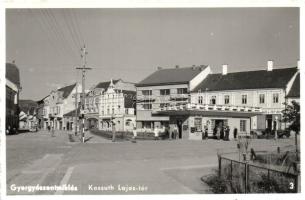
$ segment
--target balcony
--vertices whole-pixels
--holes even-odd
[[[186,103],[188,104],[180,105],[172,105],[165,107],[161,108],[157,108],[153,109],[153,113],[156,113],[164,111],[210,111],[229,112],[234,112],[255,113],[259,113],[263,112],[262,109],[263,108],[258,107],[244,106],[240,106],[222,105],[200,104],[196,104]]]

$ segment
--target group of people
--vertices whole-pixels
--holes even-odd
[[[216,126],[213,131],[213,135],[215,139],[219,140],[221,139],[227,141],[231,140],[229,139],[230,133],[230,127],[228,126]],[[234,128],[233,134],[234,136],[235,141],[237,137],[237,128]]]

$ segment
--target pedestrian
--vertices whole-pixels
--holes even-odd
[[[228,141],[229,141],[229,134],[230,130],[229,126],[226,126],[225,131],[225,140]]]
[[[205,139],[208,139],[208,126],[206,126],[205,129]]]
[[[234,140],[237,140],[237,133],[238,131],[236,127],[235,127],[233,132],[234,136]]]
[[[51,131],[51,137],[55,137],[55,131],[54,126],[52,126]]]
[[[155,140],[158,140],[159,134],[159,129],[157,125],[154,129],[154,134]]]
[[[136,125],[137,124],[133,124],[133,133],[132,142],[135,143],[136,143],[137,132]]]
[[[220,138],[221,130],[222,129],[218,126],[216,130],[216,137],[218,141]]]
[[[50,128],[51,130],[50,125],[47,126],[48,132],[50,132]]]
[[[177,138],[178,130],[177,125],[174,125],[173,135],[173,139],[176,139]]]
[[[220,139],[224,139],[224,135],[225,129],[224,131],[225,127],[223,126],[222,125],[220,132]]]

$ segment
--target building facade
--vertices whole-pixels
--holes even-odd
[[[178,65],[174,68],[168,69],[164,69],[160,68],[155,72],[137,84],[136,83],[137,91],[137,120],[137,130],[145,132],[151,132],[156,128],[163,129],[166,127],[170,127],[170,117],[167,115],[161,115],[155,112],[155,111],[171,106],[177,106],[184,105],[190,102],[190,91],[196,87],[210,72],[210,67],[202,65],[203,66],[196,66],[181,68]],[[180,133],[179,138],[183,137]]]
[[[69,130],[71,126],[69,121],[67,121],[64,117],[65,114],[75,110],[80,101],[80,91],[82,91],[81,85],[80,85],[76,83],[71,85],[70,85],[51,91],[51,93],[43,100],[44,104],[43,108],[44,128],[45,129],[54,127],[55,130]]]
[[[202,134],[207,129],[210,136],[214,135],[218,127],[222,130],[226,127],[229,127],[230,131],[229,135],[232,139],[235,128],[239,135],[250,135],[250,131],[263,130],[280,130],[285,128],[285,124],[281,122],[282,111],[285,107],[284,103],[287,98],[285,98],[290,92],[299,73],[297,68],[287,68],[273,69],[273,63],[268,61],[268,69],[255,71],[227,73],[227,65],[223,65],[223,72],[218,74],[213,74],[210,69],[207,75],[194,87],[189,92],[190,98],[186,101],[179,103],[168,102],[168,99],[156,99],[162,90],[166,88],[170,94],[177,90],[178,85],[170,86],[159,86],[137,87],[138,98],[137,113],[142,115],[137,116],[138,127],[146,129],[145,123],[139,124],[146,118],[151,120],[155,118],[164,119],[165,123],[170,129],[174,126],[178,126],[179,138],[202,139]],[[150,113],[144,116],[145,111],[141,111],[148,102],[156,106],[145,106],[150,109]],[[160,124],[154,122],[154,124],[147,124],[146,127],[152,129]],[[150,95],[149,98],[143,98],[143,93]],[[151,92],[146,92],[148,88],[151,88]]]
[[[20,79],[19,70],[17,66],[13,63],[6,63],[6,133],[9,134],[13,133],[17,131],[19,127],[19,95],[21,90]]]
[[[136,97],[135,87],[133,83],[126,82],[120,79],[118,80],[111,80],[107,82],[99,82],[96,86],[92,88],[86,96],[86,102],[85,107],[86,111],[85,117],[87,122],[87,126],[89,129],[94,128],[101,130],[112,130],[113,121],[115,124],[115,129],[118,131],[131,131],[135,122],[135,95]]]

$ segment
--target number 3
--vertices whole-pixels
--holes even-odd
[[[291,182],[289,184],[289,189],[294,189],[294,184],[295,183]]]

